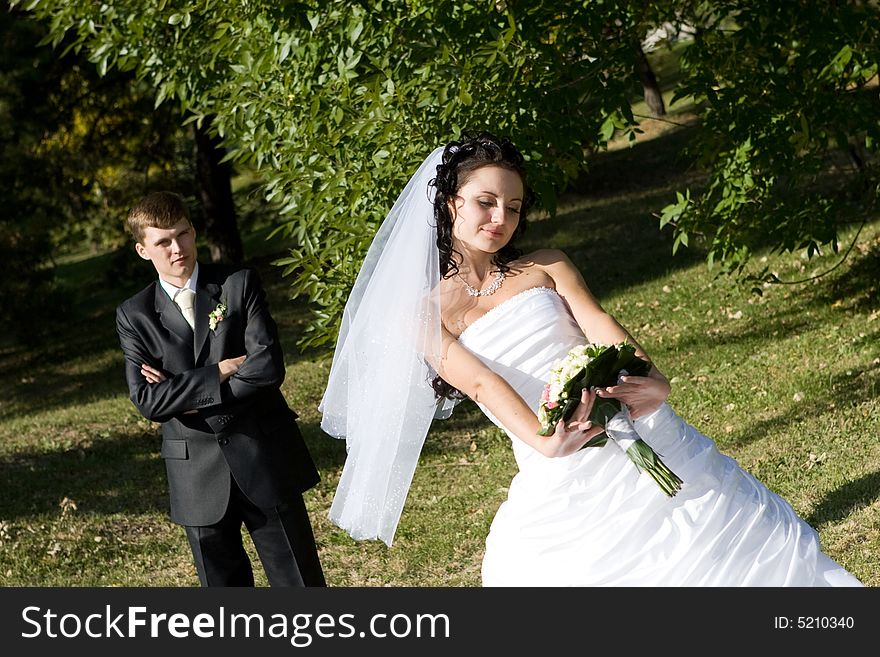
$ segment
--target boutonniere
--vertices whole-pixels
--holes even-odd
[[[219,323],[225,319],[227,310],[227,306],[221,302],[216,307],[209,315],[209,327],[213,332]]]

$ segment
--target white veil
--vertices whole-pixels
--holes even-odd
[[[323,413],[321,428],[334,437],[346,439],[347,459],[330,511],[330,519],[356,539],[379,539],[391,545],[419,456],[438,404],[430,380],[436,375],[426,361],[439,356],[441,339],[439,292],[439,261],[433,212],[434,188],[429,186],[442,160],[443,147],[434,150],[411,178],[374,237],[345,307],[328,382],[319,410]]]

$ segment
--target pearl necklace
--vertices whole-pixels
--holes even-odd
[[[469,296],[478,297],[488,296],[494,294],[501,286],[505,277],[505,272],[499,272],[489,287],[484,290],[479,290],[468,284],[459,274],[455,274],[463,283]]]

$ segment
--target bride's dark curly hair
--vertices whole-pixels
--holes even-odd
[[[527,210],[534,204],[534,194],[527,184],[523,156],[507,138],[499,138],[490,133],[484,132],[475,136],[463,135],[459,140],[449,142],[444,149],[441,164],[437,166],[437,176],[430,182],[436,189],[434,204],[434,216],[437,229],[437,242],[440,258],[440,273],[443,278],[448,278],[458,273],[458,265],[452,255],[457,252],[453,249],[452,232],[453,221],[449,209],[449,203],[454,200],[459,190],[468,180],[473,172],[485,166],[497,166],[516,172],[523,182],[524,196],[519,215],[519,225],[507,244],[493,255],[494,272],[509,272],[509,263],[523,255],[514,242],[525,231]]]
[[[434,217],[437,230],[437,240],[440,274],[442,278],[449,278],[458,273],[458,265],[454,255],[462,256],[453,247],[452,231],[453,221],[449,208],[461,187],[467,182],[473,172],[485,166],[496,166],[516,172],[522,180],[524,191],[517,228],[507,243],[492,256],[493,272],[509,272],[509,263],[520,257],[522,252],[515,244],[517,238],[523,234],[526,228],[527,211],[534,203],[535,197],[527,182],[523,156],[510,140],[498,137],[488,132],[483,132],[476,135],[463,134],[459,140],[449,142],[446,146],[436,176],[431,182],[436,190],[434,201]],[[432,386],[438,398],[462,399],[465,395],[438,376],[432,380]]]

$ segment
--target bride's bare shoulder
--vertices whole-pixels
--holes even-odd
[[[510,263],[510,272],[518,281],[517,287],[521,290],[542,286],[556,288],[555,274],[559,269],[560,263],[568,262],[563,252],[555,249],[542,249],[524,255]]]
[[[565,252],[559,249],[545,248],[547,249],[540,249],[524,255],[517,260],[524,266],[536,266],[540,268],[553,267],[559,265],[570,265],[571,262]]]

